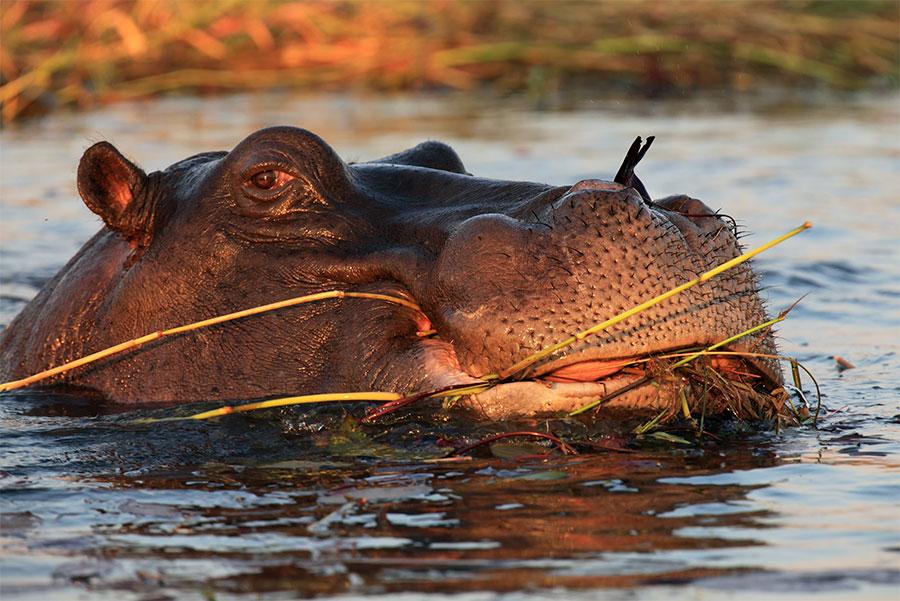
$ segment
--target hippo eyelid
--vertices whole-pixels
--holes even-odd
[[[245,167],[242,172],[245,177],[249,174],[257,173],[262,170],[270,169],[283,171],[295,177],[301,177],[302,170],[292,156],[288,153],[276,148],[269,148],[264,151],[255,155],[257,159]]]
[[[294,178],[298,178],[302,176],[297,169],[291,164],[287,164],[282,161],[269,160],[256,162],[242,170],[240,176],[242,182],[246,182],[256,175],[266,171],[271,171],[282,172]]]

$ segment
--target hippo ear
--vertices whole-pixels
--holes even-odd
[[[79,164],[77,176],[77,185],[79,193],[89,209],[102,218],[109,228],[121,234],[130,242],[140,238],[141,234],[149,232],[150,228],[147,212],[143,208],[147,201],[141,196],[146,187],[147,175],[137,166],[124,157],[115,147],[107,142],[99,142],[86,150]]]

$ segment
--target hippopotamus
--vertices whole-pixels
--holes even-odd
[[[633,170],[646,148],[635,142],[614,179],[588,179],[561,186],[472,176],[452,147],[434,140],[374,161],[347,163],[322,138],[302,128],[279,126],[253,132],[230,151],[207,152],[186,158],[149,174],[105,141],[87,148],[77,169],[77,189],[84,202],[105,224],[4,330],[0,339],[0,373],[4,379],[20,378],[146,333],[292,297],[331,290],[379,293],[410,300],[406,305],[365,298],[339,298],[282,309],[167,338],[68,372],[41,384],[91,389],[114,403],[176,403],[248,400],[319,392],[388,391],[410,394],[478,382],[551,344],[659,294],[741,253],[733,224],[699,200],[681,194],[653,200]],[[658,385],[633,386],[640,375],[622,367],[628,360],[715,343],[767,319],[751,267],[742,265],[540,361],[515,378],[459,400],[456,406],[495,419],[570,410],[630,384],[633,388],[609,402],[620,407],[659,407],[673,402]],[[769,358],[747,358],[735,372],[751,375],[754,388],[769,392],[781,383],[781,372]],[[731,349],[775,354],[770,332],[742,338]]]

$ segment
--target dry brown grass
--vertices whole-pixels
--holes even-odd
[[[600,2],[504,0],[463,1],[435,0],[305,2],[213,0],[87,0],[79,1],[1,0],[0,99],[4,121],[69,105],[82,106],[179,90],[199,92],[279,87],[310,89],[360,87],[380,89],[468,88],[489,83],[501,92],[526,90],[538,94],[576,84],[644,93],[705,88],[744,89],[766,83],[849,89],[872,85],[897,85],[900,60],[900,4],[894,1],[856,2],[744,2]]]

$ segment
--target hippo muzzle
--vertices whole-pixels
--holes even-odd
[[[388,293],[412,299],[422,311],[371,300],[345,299],[287,309],[168,340],[68,373],[52,383],[90,387],[117,402],[179,402],[250,399],[291,394],[361,390],[388,390],[409,394],[478,381],[555,342],[666,291],[741,253],[732,225],[700,201],[681,195],[652,201],[633,171],[647,147],[633,146],[613,181],[593,179],[562,187],[473,177],[450,147],[433,141],[370,163],[345,164],[325,142],[306,130],[278,126],[254,133],[229,152],[198,154],[148,176],[106,142],[88,149],[79,168],[79,192],[106,224],[1,334],[0,369],[5,377],[21,377],[144,333],[290,297],[333,289]],[[625,407],[657,407],[672,403],[659,386],[632,386],[643,376],[628,364],[634,360],[715,343],[767,320],[751,267],[742,265],[533,365],[518,379],[462,399],[460,405],[492,419],[567,410],[632,385],[611,403]],[[772,359],[727,359],[759,389],[770,390],[781,383],[781,373]],[[770,356],[776,352],[770,332],[746,337],[730,349]]]
[[[440,302],[426,302],[439,335],[451,340],[462,370],[468,374],[493,374],[530,354],[660,294],[740,254],[740,247],[730,226],[701,201],[680,195],[655,202],[644,200],[636,189],[611,182],[581,181],[544,206],[529,205],[515,216],[488,214],[465,220],[450,236],[433,269],[428,289],[440,292]],[[465,405],[492,417],[573,410],[632,384],[642,376],[626,368],[632,360],[713,344],[767,320],[752,270],[744,265],[706,289],[691,290],[614,327],[529,370],[529,381],[509,382],[463,401]],[[612,399],[611,404],[624,407],[660,407],[672,404],[658,388],[649,384]],[[747,367],[771,387],[782,381],[774,360],[753,358]],[[732,350],[763,354],[775,354],[771,337],[762,336],[731,346]],[[489,285],[474,285],[474,274]]]

